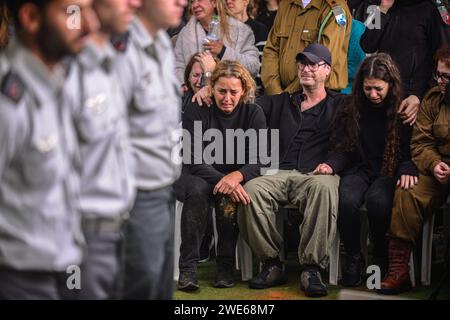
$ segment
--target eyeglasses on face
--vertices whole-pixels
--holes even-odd
[[[302,71],[308,66],[310,71],[313,72],[315,72],[320,68],[318,67],[322,66],[327,64],[324,62],[314,64],[302,62],[298,62],[298,68]]]
[[[447,83],[450,82],[450,74],[441,73],[437,71],[435,73],[434,71],[433,77],[437,82],[440,78],[443,82]]]

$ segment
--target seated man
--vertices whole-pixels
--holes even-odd
[[[341,171],[345,160],[337,155],[328,160],[330,129],[336,114],[342,95],[325,88],[325,83],[331,71],[331,54],[327,48],[319,44],[311,44],[296,56],[299,77],[302,89],[294,94],[284,93],[269,97],[261,97],[258,102],[262,107],[268,120],[268,125],[271,130],[279,130],[279,147],[280,163],[276,174],[258,177],[246,183],[244,188],[251,200],[249,205],[243,206],[238,218],[240,232],[251,248],[253,252],[263,263],[262,271],[248,283],[250,288],[261,289],[279,285],[286,281],[279,255],[283,244],[283,237],[276,229],[275,216],[281,207],[288,205],[295,205],[304,217],[299,229],[301,238],[298,250],[300,264],[304,267],[301,276],[301,288],[307,296],[315,297],[327,295],[327,291],[320,274],[320,269],[327,267],[329,259],[329,250],[335,237],[338,208],[338,191],[339,177],[333,174]]]
[[[411,251],[420,233],[425,217],[432,214],[434,210],[440,207],[450,193],[450,137],[449,133],[450,115],[450,83],[450,48],[447,44],[436,52],[437,68],[434,76],[438,85],[430,90],[424,98],[419,111],[411,142],[411,151],[413,159],[419,170],[418,184],[412,189],[407,190],[397,189],[395,194],[390,227],[388,234],[390,238],[388,251],[389,265],[388,274],[382,282],[378,292],[384,294],[397,294],[410,289],[411,285],[409,274],[409,260]]]

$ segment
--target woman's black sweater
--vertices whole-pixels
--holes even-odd
[[[239,104],[231,114],[227,114],[221,111],[214,102],[211,107],[200,107],[195,103],[191,103],[186,106],[182,118],[183,128],[189,132],[191,138],[189,142],[183,137],[183,149],[184,159],[189,159],[191,163],[185,163],[191,174],[201,177],[211,184],[217,184],[225,175],[234,171],[240,171],[244,177],[243,183],[251,179],[260,175],[261,164],[258,155],[258,144],[261,129],[267,129],[264,113],[259,105],[251,104]],[[237,133],[236,129],[241,129],[245,131],[249,129],[255,133],[258,140],[245,139],[245,142],[238,148],[237,138],[227,140],[227,134]],[[223,139],[208,138],[204,136],[205,132],[210,129],[216,129],[208,131],[210,133],[220,135]],[[212,154],[215,161],[216,162],[212,163],[203,157],[204,150],[207,155]],[[201,147],[201,154],[195,151],[196,145]],[[215,154],[210,152],[213,147],[217,146]],[[195,121],[201,130],[195,130]],[[191,155],[186,155],[187,148],[191,151]],[[238,159],[241,155],[245,155],[244,159]]]

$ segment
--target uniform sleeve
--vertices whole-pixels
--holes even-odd
[[[347,86],[348,80],[348,49],[351,32],[352,18],[348,6],[343,2],[342,7],[346,16],[347,21],[345,26],[339,26],[333,14],[331,16],[324,29],[321,38],[321,43],[328,48],[331,53],[332,59],[332,68],[328,83],[328,88],[336,90],[342,90]]]
[[[250,122],[249,129],[255,129],[257,132],[258,144],[249,144],[249,164],[245,165],[238,170],[243,175],[244,181],[240,184],[243,184],[252,179],[261,175],[261,168],[262,166],[260,157],[260,153],[262,145],[260,145],[261,142],[265,144],[265,149],[270,151],[269,146],[270,136],[266,135],[267,139],[263,139],[265,138],[259,136],[263,133],[260,131],[267,128],[266,121],[263,110],[259,107],[257,107],[251,117]]]
[[[411,158],[411,150],[410,145],[411,143],[412,129],[410,126],[402,124],[401,128],[400,147],[401,157],[398,168],[397,172],[397,176],[405,175],[418,176],[418,170],[416,166],[413,162]]]
[[[281,22],[283,18],[280,9],[275,18],[273,26],[269,33],[266,44],[263,51],[261,73],[261,80],[262,80],[266,95],[273,95],[282,93],[283,91],[281,84],[280,75],[279,62],[280,38],[279,33]]]
[[[18,145],[24,133],[23,130],[19,130],[20,122],[17,110],[15,110],[21,107],[17,105],[11,105],[0,98],[0,184],[3,179],[4,172],[6,171],[15,153],[19,146]]]
[[[135,91],[139,77],[138,53],[137,49],[134,44],[130,40],[129,46],[125,53],[118,54],[115,67],[115,71],[117,74],[119,79],[121,79],[120,84],[121,89],[124,96],[128,104],[130,104],[132,100],[133,94]]]
[[[76,120],[78,120],[82,111],[82,107],[81,100],[83,99],[82,94],[80,76],[81,68],[78,63],[74,63],[71,69],[70,73],[65,82],[64,87],[64,92],[72,117]]]
[[[433,124],[435,116],[433,115],[433,111],[428,99],[425,97],[420,107],[418,114],[416,123],[414,127],[411,142],[411,153],[415,163],[421,172],[432,175],[434,168],[441,161],[441,157],[435,146],[436,144],[435,138],[433,135]]]
[[[187,148],[189,148],[190,152],[188,158],[190,162],[186,164],[192,174],[202,178],[209,183],[214,185],[218,183],[225,175],[216,169],[211,165],[204,163],[203,154],[204,145],[203,140],[203,133],[205,129],[206,119],[203,117],[199,107],[195,104],[192,103],[187,105],[182,119],[183,130],[184,128],[190,136],[190,140],[187,141],[183,138],[183,158]],[[201,153],[197,154],[195,151],[194,141],[201,141]],[[200,123],[201,130],[195,130],[195,123]],[[190,145],[186,145],[186,143],[190,143]]]
[[[258,75],[260,67],[259,56],[259,52],[255,45],[255,38],[253,33],[251,29],[246,25],[241,23],[239,26],[239,37],[237,46],[234,48],[227,46],[224,53],[222,60],[235,60],[239,61],[251,74],[254,78]]]

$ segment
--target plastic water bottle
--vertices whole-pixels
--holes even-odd
[[[211,41],[219,41],[219,23],[220,25],[219,19],[217,15],[214,15],[209,25],[209,31],[206,36],[204,40],[204,43],[207,43]]]

